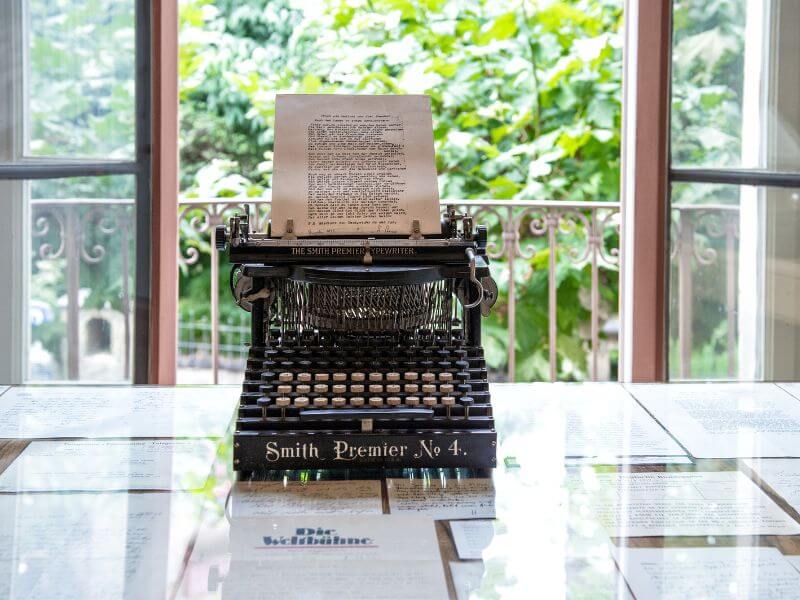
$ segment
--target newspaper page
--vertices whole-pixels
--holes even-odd
[[[276,106],[274,169],[272,188],[272,235],[277,237],[285,235],[288,219],[293,221],[293,232],[296,236],[411,234],[414,220],[418,220],[422,235],[440,232],[440,212],[433,140],[430,98],[422,95],[372,96],[322,94],[318,95],[277,95]]]

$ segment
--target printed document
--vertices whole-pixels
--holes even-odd
[[[232,518],[303,515],[354,514],[382,514],[382,503],[381,482],[377,480],[349,480],[345,481],[242,481],[235,484],[231,492],[231,514]]]
[[[390,478],[386,480],[391,514],[412,513],[428,516],[429,518],[443,520],[450,519],[495,518],[495,490],[491,478],[448,479],[444,481],[440,479],[416,479]]]
[[[0,404],[0,438],[22,439],[38,438],[221,437],[229,427],[241,390],[240,386],[211,386],[30,386],[14,387],[3,395]]]
[[[413,221],[418,219],[422,235],[441,233],[437,177],[434,153],[430,97],[418,95],[280,95],[276,100],[274,169],[272,187],[272,235],[277,237],[285,235],[287,220],[293,220],[293,234],[300,236],[318,236],[332,234],[396,234],[408,237],[412,232]]]
[[[154,490],[192,490],[204,488],[215,454],[215,444],[208,440],[76,440],[72,441],[33,441],[0,476],[0,492]]]
[[[752,600],[779,598],[788,600],[800,598],[800,575],[775,548],[736,546],[738,547],[666,548],[617,548],[615,552],[618,564],[636,597],[683,600],[701,598],[707,600],[739,598]]]
[[[568,475],[568,486],[573,491],[569,498],[574,511],[587,510],[604,528],[610,537],[670,536],[793,535],[800,534],[800,525],[785,512],[743,473],[734,471],[714,472],[673,472],[597,473],[590,469],[582,469],[580,473]]]
[[[722,383],[718,384],[693,384],[631,385],[627,386],[634,396],[696,458],[796,457],[800,457],[800,401],[776,385],[768,383]]]

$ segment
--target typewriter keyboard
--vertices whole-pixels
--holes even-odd
[[[364,345],[340,346],[300,346],[289,344],[250,348],[239,414],[238,428],[243,429],[260,429],[266,422],[272,427],[284,422],[296,427],[298,422],[312,417],[315,411],[330,416],[354,414],[354,408],[361,416],[374,409],[384,420],[416,413],[404,409],[427,409],[415,412],[441,426],[468,427],[467,423],[481,417],[491,417],[486,367],[482,348],[459,344],[438,343],[430,346]]]

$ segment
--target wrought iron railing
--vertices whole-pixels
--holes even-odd
[[[519,295],[515,267],[520,261],[547,261],[547,339],[550,380],[558,378],[558,257],[591,273],[585,296],[589,315],[585,340],[588,378],[594,380],[610,376],[601,347],[604,317],[601,313],[601,272],[618,268],[619,203],[503,200],[450,200],[441,202],[471,213],[477,221],[490,226],[489,254],[497,263],[511,266],[494,272],[506,294],[507,378],[514,381],[518,334],[529,323],[517,321]],[[133,274],[129,264],[133,240],[132,200],[32,200],[33,265],[55,260],[63,260],[63,296],[59,301],[66,327],[59,361],[65,365],[62,379],[80,379],[81,336],[79,328],[81,309],[80,267],[96,266],[116,254],[122,273],[118,303],[123,317],[124,358],[123,372],[129,378],[132,322]],[[246,203],[251,207],[254,227],[261,229],[269,218],[270,198],[235,198],[181,199],[179,206],[179,225],[184,242],[189,236],[203,243],[183,244],[178,263],[189,269],[198,262],[205,251],[210,254],[208,319],[204,321],[183,315],[179,328],[180,363],[189,368],[201,362],[210,369],[210,380],[218,382],[220,368],[231,368],[241,357],[237,336],[243,337],[246,324],[220,322],[220,258],[209,237],[214,228]],[[678,292],[677,311],[680,378],[690,378],[692,357],[692,310],[697,269],[717,264],[720,253],[724,254],[726,296],[728,373],[735,376],[736,340],[735,320],[738,219],[737,206],[673,206],[673,245],[671,249]],[[607,337],[614,337],[613,319],[606,319]],[[31,299],[45,298],[38,290],[30,290]]]

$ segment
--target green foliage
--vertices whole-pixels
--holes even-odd
[[[422,93],[431,95],[440,193],[443,198],[618,200],[619,190],[622,1],[618,0],[585,0],[493,2],[489,0],[381,0],[305,2],[254,0],[237,1],[183,0],[181,4],[181,128],[182,186],[190,196],[256,195],[270,186],[275,93]],[[522,247],[530,246],[533,258],[513,265],[516,289],[517,377],[522,380],[547,378],[547,241],[532,235],[527,221],[521,225]],[[580,380],[586,372],[589,269],[582,263],[574,264],[566,249],[587,242],[582,223],[573,232],[559,234],[557,265],[559,377]],[[491,366],[503,370],[507,355],[508,263],[500,259],[493,266],[502,293],[493,315],[486,323],[486,348]],[[196,234],[185,232],[184,253],[190,245],[200,250],[199,262],[181,274],[181,309],[202,313],[199,277],[208,267],[207,254]],[[615,314],[618,301],[616,270],[601,268],[601,311],[607,316]],[[496,217],[485,216],[496,240],[502,229]]]

